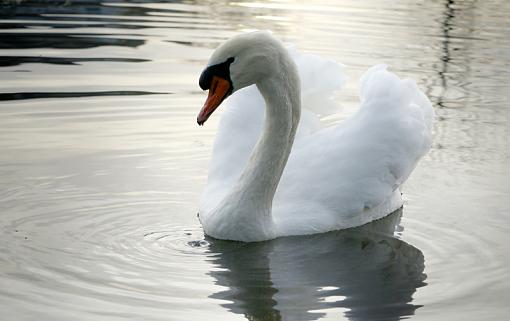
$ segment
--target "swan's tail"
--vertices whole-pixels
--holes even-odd
[[[431,103],[424,93],[419,89],[414,81],[409,79],[402,79],[387,70],[387,65],[381,64],[372,67],[364,73],[360,80],[360,91],[359,95],[362,106],[370,105],[371,100],[375,100],[379,101],[383,100],[392,102],[391,106],[402,108],[409,108],[408,113],[413,111],[417,113],[414,118],[420,118],[429,131],[431,132],[434,115],[433,109]]]
[[[434,114],[432,106],[429,100],[412,79],[401,79],[394,74],[388,71],[386,65],[376,65],[368,70],[362,77],[360,81],[360,95],[361,105],[360,109],[365,116],[365,124],[369,124],[367,129],[373,133],[388,146],[392,146],[392,159],[390,167],[398,185],[402,184],[410,174],[416,165],[419,159],[427,153],[431,146],[432,140],[432,129]]]

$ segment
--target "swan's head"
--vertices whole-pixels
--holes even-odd
[[[280,56],[281,52],[285,51],[283,44],[267,31],[258,31],[236,36],[230,39],[218,47],[210,58],[207,66],[200,76],[199,83],[200,87],[204,90],[209,90],[207,99],[197,118],[198,125],[202,125],[223,101],[234,92],[247,86],[260,82],[272,72]]]

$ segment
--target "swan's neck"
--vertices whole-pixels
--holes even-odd
[[[300,85],[296,67],[293,61],[285,54],[271,75],[256,84],[266,103],[265,124],[261,135],[237,183],[223,201],[220,207],[226,217],[227,230],[231,229],[232,239],[248,241],[255,241],[274,237],[275,228],[271,210],[274,195],[291,151],[300,116]]]
[[[262,133],[240,178],[239,186],[247,196],[254,199],[260,207],[264,209],[266,215],[270,215],[272,200],[289,156],[291,150],[300,116],[300,102],[299,81],[297,77],[292,81],[288,77],[284,78],[285,73],[281,73],[257,85],[266,103],[265,123]]]

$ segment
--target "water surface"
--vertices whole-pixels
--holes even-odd
[[[0,7],[0,307],[2,320],[397,320],[408,317],[414,320],[504,320],[510,311],[509,197],[510,77],[510,3],[503,1],[313,1],[186,1],[182,2],[73,0],[35,1],[2,1]],[[213,49],[231,35],[255,29],[271,29],[286,42],[295,44],[300,50],[332,58],[348,66],[349,82],[341,94],[343,113],[324,119],[325,123],[338,123],[357,110],[357,78],[371,65],[384,62],[400,76],[414,78],[431,99],[437,113],[432,151],[423,159],[403,189],[407,201],[402,211],[362,228],[303,237],[293,237],[255,244],[219,241],[204,236],[196,216],[198,200],[206,181],[208,161],[220,115],[213,116],[204,128],[196,126],[195,117],[206,96],[197,85],[199,75]]]

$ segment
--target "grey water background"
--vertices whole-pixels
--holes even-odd
[[[484,1],[327,1],[115,1],[79,0],[17,1],[1,0],[0,11],[0,320],[397,320],[409,317],[413,320],[506,320],[510,311],[509,145],[510,129],[510,2],[502,0]],[[295,44],[301,51],[322,55],[347,65],[349,80],[341,95],[343,113],[322,120],[333,125],[354,112],[358,106],[357,79],[371,64],[386,63],[400,76],[414,78],[432,100],[437,115],[432,151],[423,159],[403,189],[407,201],[403,209],[385,219],[357,229],[250,244],[212,240],[204,236],[196,216],[198,200],[206,179],[208,162],[219,117],[216,113],[203,128],[196,125],[195,118],[205,98],[196,81],[213,49],[230,36],[255,29],[271,29],[286,42]]]

